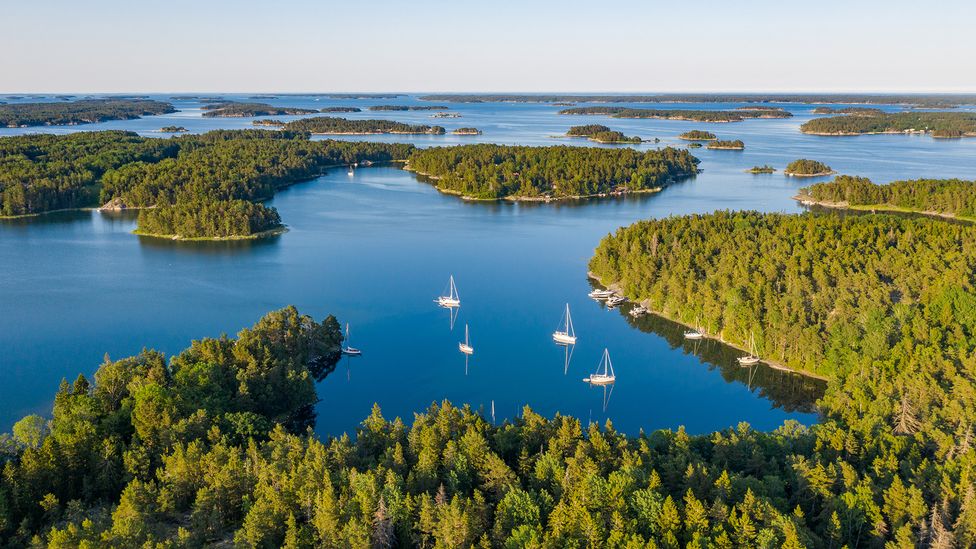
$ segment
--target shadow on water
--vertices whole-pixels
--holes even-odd
[[[627,304],[618,309],[629,325],[643,332],[655,334],[666,341],[672,349],[679,349],[686,354],[695,356],[711,370],[717,370],[726,382],[746,385],[750,391],[771,402],[773,406],[788,412],[817,413],[816,403],[823,395],[826,388],[826,381],[795,373],[772,368],[762,363],[749,367],[740,366],[736,360],[744,352],[713,339],[688,340],[683,336],[688,327],[651,313],[635,317],[628,314],[633,304]]]

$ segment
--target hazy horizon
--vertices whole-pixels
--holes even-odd
[[[255,90],[241,93],[383,92],[391,90],[455,93],[750,93],[976,93],[976,72],[965,70],[976,49],[968,39],[970,22],[976,20],[976,3],[950,0],[931,10],[906,1],[847,3],[829,0],[810,6],[760,0],[743,3],[701,2],[683,5],[656,1],[625,0],[608,8],[577,0],[524,3],[507,0],[482,5],[423,0],[408,5],[380,0],[365,6],[289,0],[271,6],[257,0],[198,2],[178,0],[159,6],[102,0],[80,3],[52,0],[46,3],[16,3],[6,6],[6,20],[18,23],[5,29],[0,42],[9,54],[0,59],[0,93],[226,93],[230,90]]]

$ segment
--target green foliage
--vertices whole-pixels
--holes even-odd
[[[480,144],[451,147],[434,147],[416,150],[410,157],[408,169],[433,177],[439,189],[481,199],[494,199],[506,197],[532,198],[545,196],[564,197],[593,195],[621,189],[629,191],[643,190],[665,185],[675,179],[696,173],[698,160],[686,151],[670,148],[642,152],[629,148],[615,149],[565,146],[533,147]]]
[[[362,109],[358,107],[345,107],[338,106],[334,107],[327,107],[320,109],[320,112],[325,113],[344,113],[361,112]]]
[[[456,135],[479,135],[482,133],[479,129],[472,127],[462,127],[454,130],[452,133]]]
[[[128,120],[150,115],[155,115],[176,112],[171,104],[163,102],[138,99],[92,99],[66,102],[18,103],[8,104],[0,104],[0,126],[15,127],[49,125],[70,125],[101,122],[111,120]]]
[[[730,149],[741,150],[745,148],[744,142],[740,140],[716,140],[709,142],[706,146],[706,148],[713,149]]]
[[[306,132],[313,134],[333,134],[337,135],[346,134],[426,134],[441,135],[445,133],[445,129],[441,126],[413,125],[387,120],[374,120],[348,119],[337,117],[314,117],[297,120],[284,124],[284,129],[293,131]],[[257,125],[263,121],[257,121]]]
[[[891,206],[896,208],[966,217],[976,217],[976,182],[956,179],[940,180],[932,180],[924,179],[892,182],[884,185],[873,183],[866,177],[839,176],[832,181],[813,185],[800,191],[802,198],[816,202],[845,203],[852,206],[867,205]]]
[[[229,101],[227,102],[215,102],[207,104],[203,108],[204,110],[203,117],[245,117],[268,116],[293,115],[313,114],[319,112],[318,110],[292,107],[274,107],[270,105],[262,103],[245,103]]]
[[[799,159],[789,163],[784,171],[787,175],[802,176],[807,176],[826,175],[834,172],[831,167],[821,162],[808,159]]]
[[[447,106],[415,105],[410,106],[406,105],[376,105],[368,107],[368,111],[442,111],[450,109]]]
[[[163,133],[182,133],[188,131],[186,127],[173,125],[171,126],[166,126],[162,127],[159,131]]]
[[[679,137],[680,139],[694,141],[716,140],[716,135],[710,132],[702,130],[692,130],[687,132],[682,133]]]
[[[918,132],[929,133],[937,137],[958,137],[976,135],[976,113],[963,111],[955,112],[933,112],[909,111],[894,113],[883,113],[870,116],[843,116],[812,119],[801,126],[801,131],[806,133],[830,135],[853,135],[873,133],[889,133]]]
[[[140,234],[171,237],[179,239],[192,238],[221,238],[251,236],[281,227],[281,221],[276,209],[243,200],[202,200],[179,202],[173,205],[161,204],[153,208],[140,210],[136,232]]]
[[[745,119],[764,118],[788,118],[793,116],[788,111],[746,110],[725,111],[711,110],[659,109],[615,107],[577,107],[560,110],[558,114],[567,115],[607,115],[617,118],[656,119],[679,120],[706,122],[737,122]]]
[[[813,114],[846,114],[864,116],[877,116],[885,113],[881,109],[864,107],[845,107],[841,108],[825,107],[817,107],[813,110]]]
[[[565,135],[572,137],[588,137],[600,132],[605,132],[610,131],[610,128],[606,126],[597,124],[588,124],[590,125],[571,126]]]
[[[12,431],[14,439],[25,446],[32,448],[37,448],[43,441],[49,432],[47,421],[40,416],[34,414],[25,417],[13,425]]]
[[[757,166],[759,165],[753,167],[748,170],[749,173],[758,174],[770,174],[775,172],[776,170],[775,168],[767,164],[762,166]]]

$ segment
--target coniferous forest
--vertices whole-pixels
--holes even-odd
[[[976,217],[976,182],[956,179],[944,180],[923,179],[893,182],[886,184],[875,184],[865,177],[839,176],[832,181],[816,184],[800,190],[800,199],[817,203],[840,204],[851,206],[870,206],[880,208],[890,207],[895,209],[971,218]]]
[[[159,101],[139,99],[117,99],[89,99],[59,102],[0,104],[0,126],[16,127],[20,126],[73,125],[100,122],[110,120],[127,120],[146,116],[176,112],[172,104]]]

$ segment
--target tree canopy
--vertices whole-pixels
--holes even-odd
[[[62,102],[47,102],[0,104],[0,126],[10,127],[52,125],[72,125],[101,122],[111,120],[128,120],[150,115],[155,115],[176,112],[171,104],[158,101],[139,99],[115,99],[93,99]]]

